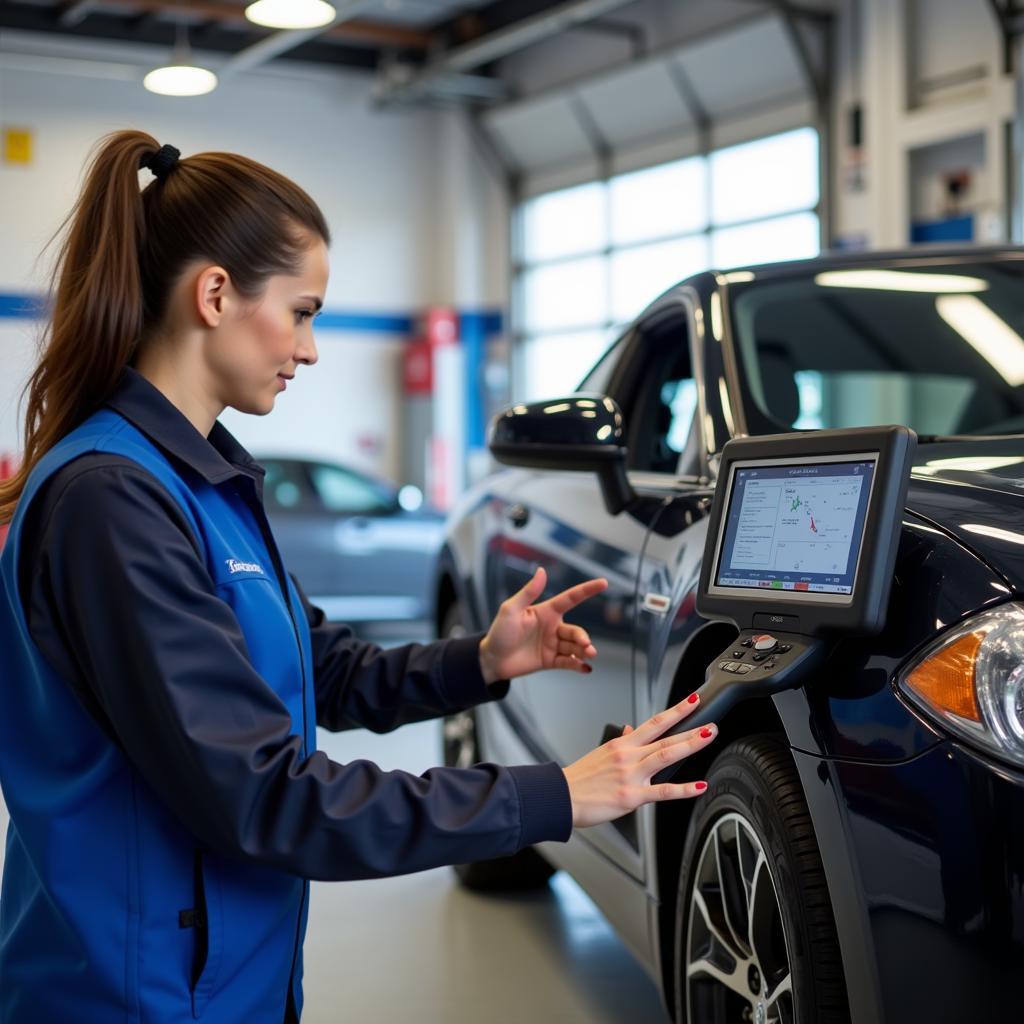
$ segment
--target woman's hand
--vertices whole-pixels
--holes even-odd
[[[597,653],[586,630],[563,622],[563,616],[584,601],[606,589],[607,581],[603,579],[590,580],[567,590],[540,604],[532,604],[543,592],[546,582],[546,571],[540,567],[528,584],[503,603],[480,647],[480,662],[485,681],[489,683],[525,675],[545,669],[566,669],[585,673],[592,671],[586,661],[595,657]]]
[[[652,776],[707,746],[717,735],[717,726],[711,725],[661,739],[662,734],[676,725],[694,711],[700,702],[697,694],[692,694],[684,701],[654,716],[635,730],[627,726],[622,735],[589,752],[564,770],[569,785],[574,827],[588,827],[613,820],[648,802],[696,797],[706,790],[707,782],[649,784]]]

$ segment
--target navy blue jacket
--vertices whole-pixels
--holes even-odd
[[[301,939],[306,917],[306,879],[365,878],[502,855],[542,840],[568,838],[572,817],[563,773],[556,765],[433,770],[420,778],[359,762],[339,766],[315,750],[315,722],[333,730],[362,724],[379,731],[467,707],[503,692],[483,685],[478,662],[479,637],[384,652],[323,621],[286,576],[262,510],[260,469],[220,425],[205,439],[141,376],[130,370],[101,418],[126,425],[121,434],[148,448],[167,472],[114,445],[77,455],[55,471],[18,518],[2,563],[6,602],[0,602],[0,633],[24,642],[22,670],[0,674],[0,701],[19,712],[6,725],[0,772],[11,815],[0,917],[0,1022],[39,1020],[39,1007],[65,992],[81,1021],[90,983],[128,1020],[146,1020],[147,999],[170,998],[158,1019],[176,1020],[178,1012],[226,1021],[246,1006],[247,1019],[281,1022],[290,993],[293,1015],[301,1009]],[[134,835],[140,858],[135,884],[161,865],[168,889],[188,875],[190,893],[173,892],[175,935],[162,917],[149,934],[143,914],[119,954],[167,960],[172,975],[147,981],[141,968],[116,991],[100,969],[114,951],[91,948],[88,921],[104,919],[95,893],[97,865],[84,856],[97,828],[133,834],[131,815],[90,818],[51,798],[64,772],[69,793],[116,766],[149,826]],[[265,929],[260,953],[244,954],[244,926],[223,922],[215,937],[207,890],[213,875],[218,903]],[[228,557],[211,539],[219,517],[248,542]],[[110,881],[106,895],[131,918],[132,899]],[[252,993],[272,991],[253,1018]],[[81,843],[82,877],[75,878],[75,842]],[[74,943],[61,930],[80,923]],[[39,868],[60,863],[59,879]],[[181,981],[177,1004],[166,991]],[[161,901],[143,885],[140,899]],[[224,948],[233,926],[237,949]],[[70,749],[83,756],[67,765]]]

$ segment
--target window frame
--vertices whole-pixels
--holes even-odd
[[[692,444],[696,445],[699,473],[695,476],[676,472],[665,472],[627,468],[627,477],[638,491],[650,493],[678,492],[692,490],[706,485],[711,476],[704,427],[706,404],[702,377],[703,361],[697,340],[694,312],[695,306],[690,295],[669,293],[615,338],[608,349],[582,380],[577,392],[599,393],[608,396],[619,405],[629,434],[636,403],[640,400],[646,376],[644,368],[648,362],[638,350],[660,343],[654,336],[673,329],[684,331],[692,376],[696,386],[697,400],[692,422],[681,456]],[[606,385],[604,391],[595,392],[590,380],[598,371],[603,371]],[[607,369],[601,364],[612,358],[612,365]]]

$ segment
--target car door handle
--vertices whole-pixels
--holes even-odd
[[[506,516],[515,528],[522,528],[526,526],[529,521],[530,515],[529,509],[522,505],[514,505],[506,511]]]

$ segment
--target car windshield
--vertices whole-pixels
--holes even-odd
[[[1024,433],[1024,258],[973,263],[947,261],[885,268],[822,269],[810,276],[755,280],[730,286],[730,315],[741,366],[745,401],[762,415],[749,416],[752,431],[832,428],[902,423],[925,435],[983,435]]]

